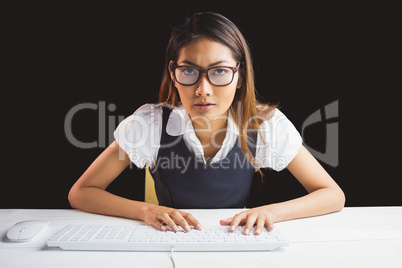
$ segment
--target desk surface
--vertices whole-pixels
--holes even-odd
[[[287,235],[290,240],[290,246],[267,252],[175,252],[176,267],[296,267],[402,267],[402,207],[364,207],[362,208],[346,208],[340,212],[322,216],[276,223],[274,228],[278,228]],[[84,223],[134,223],[131,220],[92,214],[74,210],[36,210],[4,209],[0,211],[0,267],[100,267],[173,267],[169,252],[94,252],[65,251],[54,248],[48,248],[46,244],[47,238],[67,224]],[[50,221],[50,225],[42,234],[33,241],[26,243],[10,243],[6,237],[7,230],[17,222],[34,219]],[[184,210],[191,213],[204,225],[219,225],[219,220],[230,217],[242,210],[226,209],[220,210]],[[134,220],[138,225],[143,223]]]

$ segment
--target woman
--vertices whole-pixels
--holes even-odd
[[[228,208],[245,206],[253,174],[261,168],[271,168],[279,171],[286,167],[305,188],[309,194],[293,200],[254,208],[220,221],[221,225],[229,225],[232,232],[240,225],[244,225],[243,233],[247,235],[255,225],[254,233],[258,235],[264,227],[271,231],[274,222],[324,214],[341,210],[345,201],[343,192],[330,176],[302,145],[301,137],[290,121],[275,107],[258,103],[255,96],[253,69],[250,51],[244,38],[236,26],[226,18],[216,13],[207,12],[195,14],[172,32],[166,52],[166,61],[158,104],[146,104],[121,123],[115,133],[115,140],[91,165],[73,186],[68,197],[72,207],[95,213],[118,216],[141,220],[164,232],[166,225],[177,231],[179,226],[190,232],[190,226],[201,229],[201,224],[190,214],[179,210],[183,208]],[[154,179],[159,205],[130,200],[108,193],[105,189],[131,162],[142,168],[148,163]]]

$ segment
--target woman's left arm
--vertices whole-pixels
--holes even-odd
[[[230,225],[230,230],[234,231],[239,225],[244,225],[244,234],[248,234],[255,224],[255,233],[260,234],[265,225],[270,231],[273,227],[273,223],[283,221],[300,218],[315,216],[325,214],[342,210],[345,203],[345,196],[342,190],[314,157],[309,152],[303,145],[292,161],[288,164],[287,168],[309,193],[302,197],[287,201],[254,208],[240,213],[229,219],[221,220],[221,225]]]

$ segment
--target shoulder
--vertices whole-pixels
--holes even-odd
[[[286,148],[297,141],[298,144],[301,139],[298,131],[293,124],[279,109],[275,108],[270,117],[261,123],[259,130],[259,140],[262,146],[272,151],[279,151],[283,152],[282,149]]]
[[[257,110],[257,116],[259,120],[263,121],[263,122],[268,120],[274,116],[276,111],[280,111],[275,107],[277,106],[273,106],[262,104],[260,104],[256,106]]]
[[[293,124],[279,109],[275,108],[270,118],[264,121],[260,126],[260,135],[258,135],[258,151],[257,155],[259,156],[261,163],[260,167],[269,167],[279,171],[286,167],[296,155],[302,144],[302,138],[299,132]]]
[[[136,128],[141,127],[150,127],[154,128],[154,127],[158,126],[158,129],[162,127],[163,119],[164,107],[171,109],[169,117],[167,123],[167,130],[170,135],[169,130],[176,135],[182,134],[184,131],[184,127],[188,120],[189,116],[186,111],[182,105],[171,107],[165,104],[144,104],[136,110],[133,114],[126,118],[120,123],[119,127],[131,128],[134,124]]]
[[[163,110],[162,111],[162,106],[157,104],[147,103],[149,104],[145,104],[138,108],[132,115],[132,116],[136,116],[141,117],[145,119],[149,122],[153,122],[156,120],[160,120],[160,115],[162,114]]]
[[[143,127],[155,124],[156,123],[157,124],[161,121],[162,117],[162,108],[158,106],[160,105],[154,104],[145,104],[140,107],[132,114],[124,119],[119,125],[120,129],[123,125],[126,129],[130,128],[134,125],[138,126]]]
[[[279,129],[284,130],[283,127],[286,127],[293,126],[293,125],[290,120],[286,117],[284,113],[282,112],[277,108],[273,108],[273,109],[259,116],[262,122],[260,126],[260,131],[264,131],[278,129],[278,126],[282,126],[282,128],[280,128]]]
[[[161,125],[162,117],[162,107],[156,104],[145,104],[140,107],[131,115],[126,118],[119,124],[114,133],[114,137],[119,145],[128,155],[133,163],[137,165],[137,167],[142,168],[147,164],[152,165],[158,150],[160,142]]]

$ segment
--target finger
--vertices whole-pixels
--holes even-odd
[[[158,230],[162,231],[166,231],[166,228],[163,223],[156,219],[151,223],[151,226],[157,229]]]
[[[255,235],[259,235],[261,234],[264,227],[265,223],[266,222],[264,217],[260,216],[257,219],[255,230]]]
[[[191,230],[191,229],[188,223],[184,218],[180,212],[176,210],[171,215],[172,219],[176,221],[177,224],[183,228],[186,232],[190,232]]]
[[[160,221],[164,222],[169,228],[175,232],[177,232],[179,230],[177,226],[173,220],[171,218],[168,213],[163,213],[161,217]]]
[[[198,230],[202,230],[202,226],[199,222],[199,221],[195,219],[195,217],[191,214],[188,213],[184,215],[184,217],[190,225],[191,225]]]
[[[233,220],[233,218],[227,218],[229,219],[220,220],[220,225],[225,226],[226,226],[230,225]]]
[[[246,220],[246,223],[244,227],[243,234],[245,235],[249,235],[250,231],[253,227],[256,221],[257,217],[252,214],[250,216],[249,214]]]
[[[271,219],[267,218],[265,221],[265,226],[266,226],[268,231],[272,231],[274,227],[273,221]]]
[[[241,223],[244,222],[244,217],[245,217],[243,213],[238,213],[240,214],[236,214],[233,218],[232,222],[231,222],[229,230],[230,232],[234,232]]]

